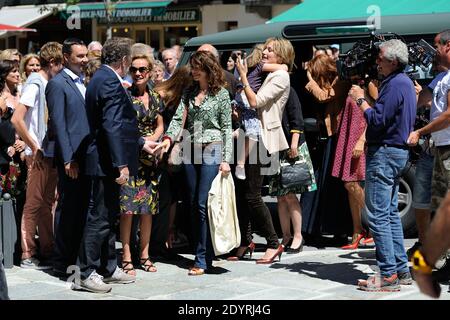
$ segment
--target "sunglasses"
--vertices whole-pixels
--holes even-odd
[[[129,71],[132,73],[136,73],[138,71],[141,73],[145,73],[149,71],[149,68],[147,67],[141,67],[137,68],[132,66],[129,69]]]

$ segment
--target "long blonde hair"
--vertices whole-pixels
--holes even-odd
[[[16,55],[19,56],[19,62],[22,57],[21,53],[17,50],[19,49],[6,49],[2,51],[0,51],[0,60],[14,60],[13,57],[14,56]]]
[[[247,58],[247,64],[249,68],[251,68],[255,66],[261,61],[263,56],[264,44],[256,44],[253,49],[251,53]]]
[[[21,79],[22,81],[26,81],[27,77],[25,68],[29,61],[34,58],[35,60],[36,58],[39,62],[40,64],[40,60],[38,55],[33,53],[29,53],[23,57],[20,63],[20,68],[19,68]]]
[[[291,42],[283,38],[275,37],[271,37],[266,40],[264,47],[265,49],[272,42],[273,51],[278,57],[280,59],[279,64],[286,64],[288,67],[288,71],[292,71],[293,66],[295,57],[295,52]]]

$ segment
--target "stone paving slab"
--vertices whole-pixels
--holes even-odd
[[[51,295],[56,297],[63,292],[68,291],[67,287],[62,286],[56,282],[51,284],[40,281],[36,281],[34,282],[24,283],[9,287],[9,295],[11,299],[25,299],[27,298],[40,299],[41,296],[46,295]]]
[[[270,265],[257,265],[254,260],[262,256],[263,252],[256,252],[252,260],[233,262],[222,259],[213,262],[219,274],[208,274],[201,276],[187,276],[187,270],[193,259],[193,255],[183,253],[180,260],[171,262],[165,261],[155,261],[159,271],[155,273],[148,273],[137,269],[137,280],[135,284],[121,285],[113,285],[112,293],[98,294],[71,290],[64,280],[54,277],[50,273],[34,270],[26,270],[16,267],[6,270],[10,299],[26,300],[178,300],[322,300],[428,300],[428,298],[420,293],[417,286],[402,287],[402,291],[394,293],[369,293],[357,290],[356,284],[358,278],[366,278],[375,271],[374,249],[360,249],[352,251],[344,251],[337,248],[328,248],[321,250],[305,246],[305,251],[299,254],[283,255],[281,261]],[[447,285],[442,285],[442,300],[450,300]],[[407,247],[411,246],[414,240],[409,240],[404,242]],[[265,241],[256,240],[261,244]]]

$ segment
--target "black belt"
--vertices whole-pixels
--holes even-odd
[[[409,147],[405,145],[388,144],[384,143],[369,143],[368,146],[371,147],[392,147],[407,150],[409,149]]]

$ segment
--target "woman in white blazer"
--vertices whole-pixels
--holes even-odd
[[[263,146],[260,143],[259,148],[253,148],[252,152],[259,153],[257,157],[251,154],[248,158],[248,162],[245,166],[246,175],[245,186],[245,195],[249,208],[248,212],[252,216],[239,217],[241,226],[247,227],[249,218],[262,233],[267,241],[267,248],[262,258],[257,260],[256,263],[269,264],[277,257],[281,258],[284,247],[279,244],[277,235],[274,228],[270,213],[261,196],[261,189],[263,180],[261,162],[261,146],[265,148],[271,156],[275,156],[278,163],[278,153],[289,148],[286,138],[282,129],[282,115],[289,96],[290,82],[288,71],[278,70],[269,74],[256,94],[250,89],[247,77],[247,68],[246,64],[237,59],[237,66],[246,96],[251,107],[256,109],[261,123],[261,135]],[[269,38],[264,45],[263,58],[262,62],[267,63],[286,64],[291,71],[293,65],[295,54],[292,44],[287,40],[280,38]],[[247,253],[251,253],[255,247],[254,243],[242,243],[235,254],[240,259]],[[241,230],[244,235],[247,230]]]

